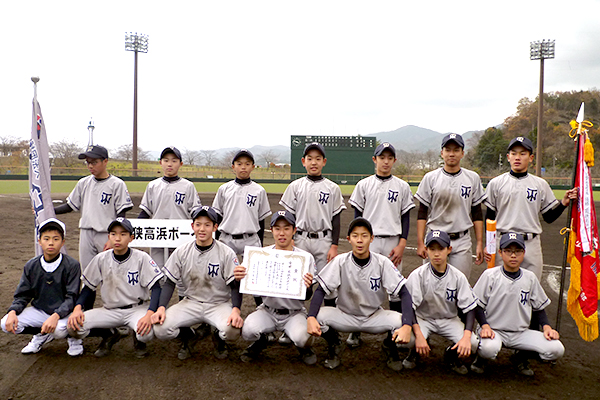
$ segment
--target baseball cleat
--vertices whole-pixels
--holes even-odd
[[[21,350],[21,354],[32,354],[36,353],[40,351],[43,345],[53,340],[55,338],[50,334],[37,334],[32,337],[31,341]]]
[[[83,343],[82,339],[78,339],[69,337],[68,339],[67,337],[68,347],[67,354],[70,356],[74,357],[82,355],[84,351]]]

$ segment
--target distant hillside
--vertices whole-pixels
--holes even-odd
[[[445,133],[442,133],[428,129],[419,127],[412,125],[408,125],[392,131],[375,133],[366,135],[375,137],[382,142],[389,142],[393,144],[397,150],[402,150],[408,152],[413,152],[417,151],[422,152],[429,150],[436,150],[440,148],[441,140]],[[472,131],[461,134],[465,142],[472,137],[475,132]]]

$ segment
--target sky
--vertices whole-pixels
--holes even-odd
[[[32,75],[40,78],[37,91],[50,143],[65,139],[87,145],[89,119],[95,123],[94,142],[112,149],[132,143],[134,53],[125,51],[125,32],[137,32],[149,35],[149,52],[138,56],[138,143],[143,150],[156,151],[168,146],[196,150],[263,145],[290,145],[290,135],[365,135],[414,125],[446,133],[479,130],[502,123],[506,117],[514,114],[520,98],[536,99],[539,89],[540,62],[529,59],[530,41],[556,39],[556,58],[545,62],[544,92],[597,89],[600,76],[600,1],[581,0],[457,1],[263,1],[53,1],[35,1],[3,2],[0,6],[0,135],[27,139],[31,131]]]

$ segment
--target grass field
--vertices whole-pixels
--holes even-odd
[[[28,181],[16,181],[0,180],[0,194],[24,194],[28,192]],[[52,181],[52,193],[70,193],[77,181]],[[195,182],[196,190],[201,193],[215,193],[222,182]],[[136,182],[128,181],[127,185],[130,193],[143,193],[148,183],[149,182]],[[288,184],[261,184],[268,193],[283,193]],[[340,185],[343,195],[350,195],[354,189],[354,185]],[[554,190],[555,196],[560,199],[564,196],[565,190]],[[594,191],[594,201],[600,201],[600,192]],[[411,185],[411,189],[414,195],[417,188]]]

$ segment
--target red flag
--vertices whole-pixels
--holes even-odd
[[[599,240],[595,207],[593,199],[591,180],[588,166],[585,160],[585,144],[588,134],[584,131],[580,136],[578,144],[579,148],[575,182],[575,187],[579,189],[578,202],[573,206],[567,260],[571,266],[571,276],[567,302],[567,309],[577,324],[580,335],[585,341],[592,341],[598,338],[598,266],[600,261],[599,252]]]

